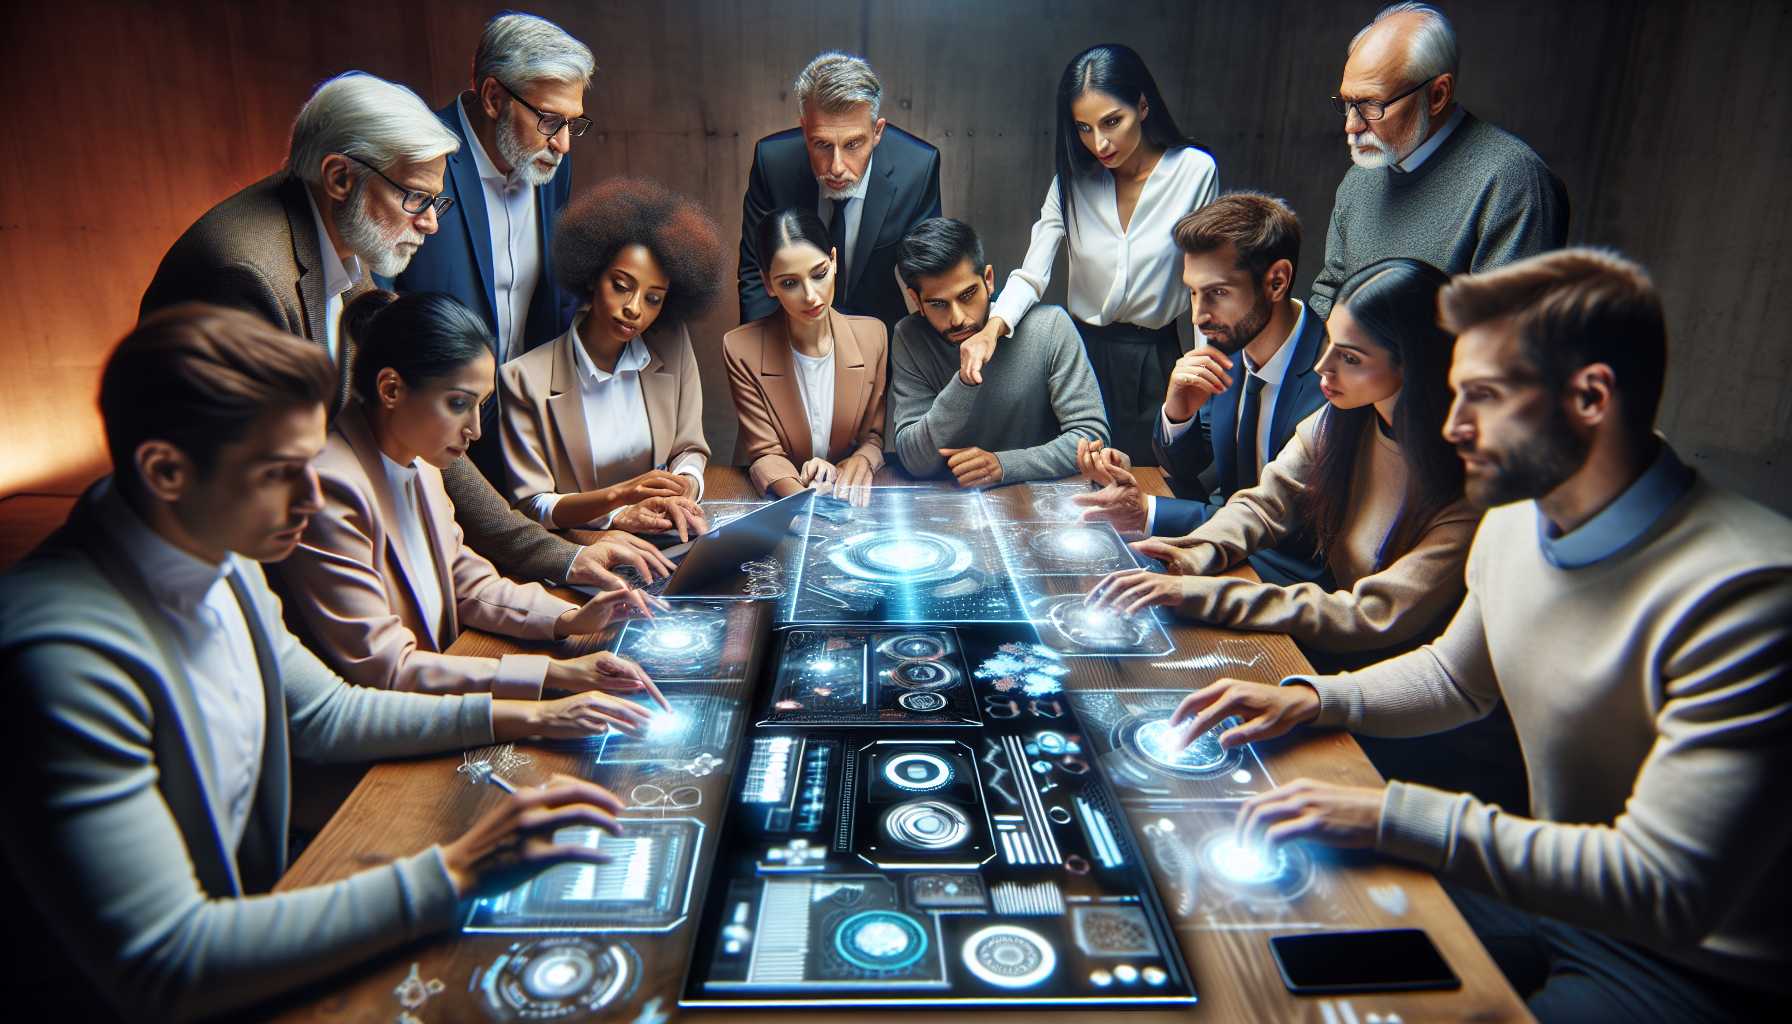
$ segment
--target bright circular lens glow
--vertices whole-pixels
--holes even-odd
[[[938,755],[925,752],[908,752],[895,756],[885,763],[882,774],[889,783],[900,789],[911,792],[930,792],[944,787],[951,781],[953,773],[950,763]]]
[[[874,566],[895,571],[908,571],[932,566],[937,560],[937,549],[911,540],[892,540],[868,546],[863,553],[864,560]]]
[[[884,832],[893,840],[905,846],[923,850],[940,850],[959,845],[970,836],[970,821],[963,812],[953,805],[931,800],[921,800],[898,805],[887,812],[883,820]]]
[[[1244,846],[1228,839],[1214,844],[1209,851],[1210,859],[1214,867],[1231,880],[1254,884],[1262,884],[1272,881],[1281,874],[1286,865],[1285,858],[1275,858],[1259,847]]]
[[[1141,723],[1133,737],[1140,752],[1157,764],[1184,772],[1210,772],[1226,764],[1231,755],[1219,744],[1219,729],[1211,730],[1196,738],[1185,747],[1181,745],[1182,729],[1172,726],[1166,717]]]
[[[983,928],[966,939],[961,954],[964,965],[974,976],[991,985],[1011,989],[1027,988],[1040,983],[1052,974],[1056,965],[1056,951],[1044,937],[1028,929],[1013,925],[999,924]]]
[[[919,923],[906,915],[890,910],[869,910],[853,915],[841,923],[834,933],[835,950],[843,958],[857,967],[872,971],[890,971],[906,969],[918,961],[927,950],[927,934]]]

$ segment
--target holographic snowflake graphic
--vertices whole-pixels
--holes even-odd
[[[983,661],[974,672],[977,678],[988,681],[993,689],[1003,693],[1020,692],[1029,697],[1046,697],[1062,691],[1064,678],[1071,670],[1055,652],[1041,644],[1016,641],[1001,644],[993,655]]]

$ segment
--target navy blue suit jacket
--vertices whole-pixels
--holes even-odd
[[[1177,497],[1156,499],[1152,533],[1159,536],[1184,536],[1206,521],[1238,488],[1239,453],[1236,442],[1239,404],[1246,375],[1240,362],[1234,367],[1232,387],[1208,400],[1197,413],[1197,422],[1171,443],[1165,437],[1160,418],[1153,435],[1153,449]],[[1315,366],[1326,340],[1325,321],[1308,309],[1298,334],[1287,343],[1295,345],[1272,413],[1269,450],[1273,455],[1286,445],[1299,423],[1325,404]],[[1315,555],[1313,538],[1303,532],[1286,538],[1275,550],[1260,553],[1252,560],[1266,580],[1283,583],[1319,579],[1325,570]],[[1216,488],[1204,495],[1199,478],[1210,466],[1215,470]]]
[[[852,263],[837,281],[836,307],[845,313],[878,317],[890,331],[908,312],[894,271],[897,245],[912,227],[924,219],[941,216],[939,181],[940,154],[935,147],[893,125],[887,125],[874,153]],[[777,302],[766,293],[758,268],[756,241],[760,222],[771,212],[788,206],[816,211],[820,194],[800,129],[791,129],[763,138],[756,144],[743,209],[738,278],[742,324],[755,321],[779,309]]]
[[[439,230],[420,247],[403,273],[387,285],[400,293],[441,292],[451,295],[483,318],[495,339],[498,334],[490,224],[484,193],[471,147],[477,144],[463,133],[457,99],[435,113],[440,121],[461,140],[461,148],[448,157],[443,191],[456,202],[439,221]],[[567,332],[581,299],[565,292],[556,284],[552,251],[553,228],[560,212],[569,199],[571,187],[571,154],[563,158],[553,179],[536,189],[536,211],[541,242],[540,271],[520,340],[513,339],[508,356],[514,358]],[[472,452],[475,464],[491,479],[502,480],[495,399],[482,408],[482,438]]]

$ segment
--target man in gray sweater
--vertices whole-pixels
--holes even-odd
[[[259,562],[285,558],[322,502],[311,461],[325,445],[325,404],[337,379],[323,348],[278,331],[245,312],[187,303],[151,316],[119,345],[103,374],[100,401],[115,471],[84,495],[61,530],[0,580],[0,676],[9,691],[0,737],[10,757],[0,833],[15,933],[46,943],[8,993],[16,1019],[185,1020],[241,1008],[457,923],[459,900],[513,886],[556,862],[602,860],[602,855],[554,844],[554,829],[580,823],[616,832],[621,803],[600,786],[567,777],[504,798],[460,837],[318,887],[270,893],[287,868],[291,758],[344,761],[407,757],[540,735],[583,737],[613,724],[633,729],[644,719],[619,699],[592,692],[545,702],[393,692],[347,685],[288,634]]]
[[[1191,737],[1234,713],[1244,720],[1220,739],[1225,747],[1279,735],[1304,722],[1390,737],[1443,732],[1507,703],[1522,746],[1535,818],[1524,818],[1468,796],[1397,781],[1376,789],[1300,781],[1245,803],[1238,824],[1243,842],[1305,840],[1373,849],[1430,868],[1455,886],[1464,913],[1540,1020],[1748,1020],[1792,991],[1792,817],[1785,813],[1785,780],[1792,775],[1792,522],[1698,477],[1652,429],[1666,367],[1665,327],[1656,292],[1642,268],[1605,252],[1572,248],[1528,259],[1495,272],[1458,278],[1439,295],[1443,324],[1458,336],[1450,379],[1456,398],[1444,430],[1465,463],[1468,497],[1487,508],[1466,567],[1468,598],[1437,642],[1355,673],[1287,679],[1281,687],[1224,679],[1189,696],[1174,718]]]
[[[1531,148],[1514,136],[1465,112],[1456,102],[1458,48],[1453,28],[1443,14],[1427,4],[1406,2],[1387,6],[1351,41],[1336,104],[1342,117],[1353,163],[1337,189],[1322,266],[1314,282],[1308,306],[1328,318],[1338,286],[1360,268],[1389,257],[1415,257],[1450,273],[1479,272],[1566,244],[1570,205],[1562,183]]]
[[[896,267],[920,312],[902,319],[895,328],[889,401],[896,452],[903,467],[918,478],[949,475],[966,488],[1074,475],[1078,439],[1109,441],[1110,432],[1093,371],[1069,315],[1057,306],[1038,304],[1019,323],[982,370],[982,383],[970,383],[960,373],[958,346],[988,322],[995,269],[985,262],[980,240],[967,224],[947,218],[934,218],[919,223],[899,244]]]

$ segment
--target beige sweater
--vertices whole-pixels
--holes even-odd
[[[1469,596],[1445,633],[1432,644],[1361,671],[1310,680],[1322,699],[1318,722],[1376,735],[1404,736],[1444,731],[1485,714],[1502,698],[1508,705],[1525,758],[1535,819],[1521,818],[1468,796],[1393,781],[1384,798],[1379,848],[1531,911],[1649,945],[1691,966],[1758,987],[1792,991],[1792,821],[1785,787],[1792,776],[1792,522],[1699,480],[1639,540],[1598,562],[1576,569],[1556,568],[1541,553],[1536,505],[1526,501],[1487,513],[1466,567]]]
[[[1216,575],[1244,562],[1255,551],[1273,547],[1299,524],[1300,500],[1313,467],[1317,427],[1324,408],[1303,421],[1280,454],[1264,469],[1258,486],[1234,493],[1226,505],[1186,537],[1174,542],[1187,546],[1203,579],[1189,581],[1195,592],[1177,608],[1186,617],[1233,628],[1288,633],[1300,642],[1328,651],[1368,651],[1394,646],[1418,637],[1461,599],[1463,564],[1480,514],[1460,500],[1435,515],[1413,548],[1379,572],[1373,571],[1377,552],[1398,514],[1408,475],[1399,446],[1370,423],[1358,452],[1351,488],[1351,507],[1341,535],[1325,559],[1340,589],[1333,591],[1308,581],[1287,587]]]

